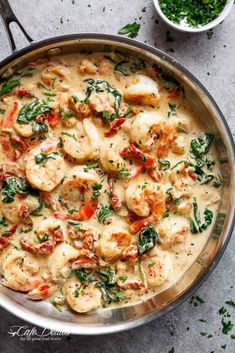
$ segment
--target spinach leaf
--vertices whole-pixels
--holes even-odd
[[[87,282],[91,282],[95,281],[95,279],[91,271],[89,271],[85,269],[79,269],[74,271],[76,276],[78,277],[82,284],[83,283]]]
[[[194,198],[193,203],[193,217],[195,218],[190,217],[190,224],[191,232],[194,234],[203,232],[212,222],[213,218],[213,212],[210,210],[206,208],[204,211],[204,221],[202,224],[200,214],[198,207],[198,204],[196,198]]]
[[[195,156],[196,157],[200,157],[208,152],[212,142],[214,138],[214,135],[209,133],[205,133],[204,135],[199,136],[199,137],[192,140],[191,143],[191,148],[192,152]]]
[[[40,198],[39,200],[39,207],[34,210],[30,213],[32,216],[41,216],[41,213],[44,207],[44,203]]]
[[[140,24],[136,23],[138,22],[134,22],[129,24],[128,24],[123,27],[120,30],[119,28],[118,34],[127,34],[129,38],[130,37],[133,38],[137,36],[140,28]]]
[[[103,282],[97,282],[96,285],[97,288],[99,288],[102,294],[102,297],[104,301],[109,303],[110,304],[115,302],[119,302],[121,300],[125,298],[125,293],[119,290],[118,289],[116,286],[110,286],[106,284]]]
[[[8,225],[6,221],[6,219],[7,218],[3,217],[1,218],[0,219],[0,226],[5,227],[9,226]]]
[[[101,204],[99,209],[98,216],[98,221],[103,224],[105,224],[108,218],[110,218],[113,214],[113,210],[111,206],[109,205],[105,205]]]
[[[168,110],[169,108],[167,116],[169,118],[176,115],[177,111],[176,113],[176,104],[168,103]]]
[[[159,158],[158,161],[159,166],[159,170],[164,171],[168,170],[169,168],[170,170],[170,162],[168,160]]]
[[[20,84],[20,80],[8,80],[8,81],[4,83],[0,89],[0,96],[6,94],[10,93],[14,88]]]
[[[138,251],[139,255],[142,255],[153,248],[156,242],[159,238],[159,236],[158,234],[152,225],[150,225],[143,228],[142,229],[139,233],[138,240]]]
[[[223,179],[221,175],[221,174],[216,175],[218,176],[214,176],[214,178],[212,184],[214,187],[218,188],[222,185],[223,181]]]
[[[103,267],[96,271],[96,272],[100,278],[102,282],[106,284],[107,285],[114,285],[116,281],[115,274],[115,273],[112,267],[108,266],[104,267]]]
[[[121,73],[125,76],[129,76],[131,74],[135,73],[140,70],[145,68],[146,66],[144,60],[140,58],[131,58],[128,60],[124,60],[117,62],[115,66],[114,67],[114,71],[117,71]]]
[[[26,66],[25,68],[17,72],[16,73],[16,74],[21,76],[22,77],[32,77],[33,75],[36,71],[36,69],[35,68],[30,66]]]
[[[16,177],[10,176],[12,177],[8,177],[4,182],[2,186],[2,201],[5,203],[10,203],[14,201],[14,196],[17,194],[22,194],[27,195],[29,192],[29,188],[26,182],[23,178]]]
[[[112,267],[108,266],[107,266],[95,271],[89,271],[85,269],[81,269],[77,270],[74,271],[76,276],[78,277],[82,284],[88,283],[90,282],[94,282],[96,287],[101,290],[103,300],[106,302],[110,303],[117,302],[121,300],[125,297],[124,293],[120,291],[119,290],[116,285],[116,280],[115,273]]]
[[[212,222],[213,218],[213,212],[210,210],[206,208],[204,212],[204,221],[203,225],[202,223],[200,227],[201,231],[206,229]]]
[[[114,104],[115,110],[117,115],[121,116],[119,113],[120,106],[122,97],[121,93],[115,88],[106,81],[104,80],[95,80],[91,78],[89,78],[83,81],[88,83],[88,86],[86,92],[86,98],[83,103],[87,103],[89,98],[93,92],[102,92],[106,91],[114,96]]]
[[[25,104],[20,110],[17,118],[17,122],[20,124],[28,124],[33,122],[38,125],[40,125],[40,123],[36,123],[35,120],[36,117],[40,115],[51,111],[51,108],[50,108],[45,100],[40,101],[37,97],[33,102]]]
[[[34,157],[36,164],[44,164],[50,159],[51,159],[55,160],[56,158],[59,154],[58,152],[52,152],[47,154],[41,153],[40,153]]]
[[[184,88],[181,86],[180,82],[169,74],[165,72],[158,66],[154,65],[155,68],[157,72],[163,83],[163,87],[167,90],[174,90],[180,93],[182,93],[183,96],[185,96]]]

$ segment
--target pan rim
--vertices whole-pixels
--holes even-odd
[[[219,262],[231,238],[235,222],[235,214],[234,212],[227,227],[227,235],[225,240],[219,249],[211,264],[207,268],[200,276],[197,281],[173,302],[165,308],[153,314],[119,324],[93,327],[91,326],[82,327],[77,324],[70,326],[70,322],[60,321],[53,318],[43,317],[43,323],[41,323],[42,316],[22,307],[18,304],[12,303],[11,299],[6,298],[5,301],[0,303],[2,307],[21,319],[26,320],[31,323],[51,330],[80,335],[98,335],[116,333],[134,328],[150,322],[171,311],[190,297],[207,279]],[[224,128],[228,138],[230,152],[230,156],[234,161],[235,155],[235,144],[228,124],[222,112],[213,97],[201,82],[187,69],[179,62],[168,54],[159,49],[139,41],[111,34],[89,33],[85,33],[63,35],[42,40],[34,43],[22,49],[16,51],[0,62],[0,69],[9,64],[16,59],[26,54],[50,44],[56,44],[68,40],[95,40],[112,41],[117,44],[126,44],[132,47],[144,50],[167,61],[185,74],[189,80],[194,82],[203,92],[210,101],[218,114],[220,121]],[[234,167],[233,174],[234,176]]]

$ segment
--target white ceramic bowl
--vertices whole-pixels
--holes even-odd
[[[228,0],[224,8],[218,17],[214,20],[205,25],[201,26],[197,28],[191,27],[189,25],[185,24],[178,24],[173,22],[167,17],[166,17],[162,11],[158,0],[153,0],[153,2],[157,12],[163,21],[167,24],[172,28],[183,32],[197,33],[210,30],[222,22],[229,13],[231,10],[233,6],[234,0]]]

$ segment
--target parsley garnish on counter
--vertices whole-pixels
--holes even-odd
[[[120,29],[119,28],[118,34],[127,35],[131,38],[135,38],[138,34],[140,28],[140,24],[136,23],[138,22],[134,22],[129,24],[128,24]]]

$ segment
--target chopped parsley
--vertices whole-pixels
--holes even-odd
[[[221,322],[222,324],[222,333],[227,335],[233,328],[234,324],[229,320],[230,321],[225,321],[223,317]]]
[[[88,170],[97,168],[99,167],[99,163],[97,162],[88,162],[84,168],[84,172],[88,172]]]
[[[159,0],[160,7],[166,17],[173,22],[179,24],[183,21],[186,21],[187,24],[192,27],[198,27],[201,25],[205,25],[217,18],[220,14],[225,6],[227,0],[186,0],[188,1],[181,0],[177,1],[171,0]]]
[[[201,304],[205,303],[205,301],[198,295],[194,296],[192,296],[189,303],[193,305],[195,307],[196,307]]]
[[[231,306],[235,307],[235,300],[230,299],[230,300],[225,302],[226,304]]]
[[[93,199],[91,200],[97,200],[100,194],[100,190],[102,189],[102,184],[101,184],[96,183],[92,185],[93,193],[91,198]]]
[[[123,176],[127,176],[125,177],[130,176],[130,173],[128,169],[124,168],[122,168],[119,172],[120,175]]]

